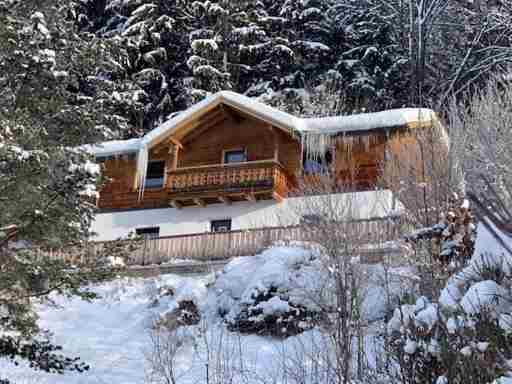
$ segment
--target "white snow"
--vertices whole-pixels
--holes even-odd
[[[508,276],[512,276],[512,257],[503,246],[495,238],[486,226],[480,223],[477,228],[477,238],[474,255],[471,261],[471,266],[475,269],[480,269],[484,266],[493,267],[500,269]],[[503,233],[491,223],[487,223],[508,248],[512,249],[512,238]],[[466,274],[470,274],[470,270],[466,270]]]
[[[499,318],[501,326],[506,330],[509,323],[505,317],[512,309],[512,304],[506,299],[510,294],[508,288],[490,280],[483,280],[481,272],[489,269],[503,271],[505,276],[510,276],[512,271],[511,257],[484,225],[479,224],[477,228],[477,235],[474,254],[467,267],[450,278],[441,293],[439,300],[441,306],[452,311],[462,309],[467,315],[475,315],[484,310]],[[496,228],[492,227],[505,244],[512,245],[512,240]]]
[[[472,352],[472,350],[470,346],[466,346],[462,348],[461,347],[460,353],[465,356],[467,357],[471,356]]]
[[[253,304],[258,294],[265,294],[274,288],[278,288],[287,294],[289,303],[301,305],[312,310],[318,309],[318,304],[311,298],[322,289],[326,283],[326,279],[321,276],[322,266],[319,260],[314,258],[310,251],[301,248],[289,247],[276,247],[268,250],[259,255],[238,258],[229,263],[218,277],[215,287],[219,309],[227,314],[227,319],[232,320],[241,312],[243,306]],[[273,309],[278,313],[285,309],[284,302],[278,299],[270,300],[257,305],[269,315]]]
[[[55,342],[63,346],[65,353],[71,356],[79,355],[84,362],[91,365],[91,370],[83,374],[70,373],[65,375],[59,375],[33,371],[23,364],[17,367],[4,360],[0,360],[0,370],[3,378],[11,379],[15,382],[36,382],[44,384],[144,383],[144,354],[148,347],[149,327],[161,312],[176,305],[173,297],[160,297],[158,305],[152,305],[160,287],[171,286],[175,288],[177,295],[187,295],[192,291],[191,286],[195,286],[194,293],[205,294],[204,278],[184,278],[171,275],[167,275],[157,279],[133,279],[125,278],[95,286],[93,291],[101,295],[101,299],[89,303],[76,298],[69,298],[53,295],[52,299],[59,307],[42,304],[38,306],[39,322],[40,326],[53,332]],[[195,296],[194,300],[204,303],[204,298]]]
[[[492,384],[512,384],[512,377],[501,377],[493,382]]]
[[[459,301],[463,296],[458,286],[454,284],[448,284],[441,292],[440,299],[439,297],[439,302],[442,306],[447,307],[454,309],[457,309]]]
[[[81,148],[87,152],[98,157],[103,156],[110,156],[120,154],[136,153],[140,150],[141,139],[135,138],[136,139],[122,140],[116,140],[104,142],[96,144],[82,146]]]
[[[322,359],[329,355],[329,338],[316,328],[285,340],[278,340],[251,335],[245,336],[229,332],[219,316],[220,308],[236,309],[240,302],[252,302],[254,298],[251,293],[264,291],[275,285],[287,289],[287,299],[276,296],[258,304],[264,314],[286,313],[290,302],[314,305],[302,288],[315,289],[326,284],[325,275],[321,275],[311,251],[296,247],[278,247],[253,257],[240,257],[228,264],[212,286],[212,275],[190,278],[166,274],[157,278],[119,278],[111,282],[92,286],[92,290],[102,296],[91,303],[54,294],[51,298],[56,305],[38,304],[39,325],[53,332],[53,340],[64,347],[64,353],[70,356],[80,356],[83,361],[91,365],[91,370],[82,374],[74,373],[59,375],[32,371],[22,362],[19,367],[6,360],[0,360],[1,377],[17,382],[36,382],[40,384],[79,384],[112,383],[134,384],[146,382],[150,366],[146,358],[151,350],[150,330],[155,321],[178,307],[179,301],[193,301],[197,306],[202,318],[198,325],[179,328],[183,343],[177,356],[175,369],[179,377],[178,384],[189,384],[205,382],[207,362],[211,372],[217,368],[216,364],[222,364],[222,370],[239,364],[231,382],[254,384],[283,378],[283,364],[298,368],[296,358],[301,355],[300,366],[316,367],[323,373]],[[368,364],[374,366],[379,342],[370,332],[363,341],[368,353]],[[286,381],[290,384],[300,382],[289,376]],[[223,360],[217,360],[220,353]]]
[[[502,287],[492,280],[485,280],[477,283],[471,286],[462,299],[460,304],[467,314],[476,314],[485,311],[489,311],[493,313],[501,313],[509,311],[511,306],[507,299],[508,295],[506,288]]]
[[[432,110],[423,108],[403,108],[371,113],[366,113],[347,116],[342,116],[318,118],[305,119],[304,131],[326,134],[328,133],[333,134],[343,132],[367,131],[377,129],[397,127],[405,126],[411,123],[418,122],[425,124],[430,123],[436,119],[435,114]]]
[[[215,52],[219,49],[218,45],[214,39],[197,39],[192,42],[191,46],[193,50],[194,53],[198,53],[205,49]]]
[[[484,353],[488,348],[490,343],[488,342],[478,342],[476,346],[479,352]]]
[[[289,311],[290,307],[287,301],[281,300],[279,297],[275,296],[266,302],[262,302],[255,306],[255,309],[261,309],[264,315],[269,315],[276,314],[278,315],[283,314]]]
[[[426,308],[422,310],[415,315],[415,321],[417,326],[430,332],[430,331],[438,320],[438,310],[436,304],[426,305]]]
[[[427,333],[431,331],[439,320],[438,311],[438,305],[434,303],[430,303],[426,298],[420,296],[415,305],[403,305],[399,308],[395,309],[393,316],[387,325],[388,333],[401,332],[403,331],[413,324],[417,329]],[[428,349],[435,353],[439,347],[434,339],[432,339],[432,343],[428,345]]]
[[[417,348],[417,342],[414,341],[409,339],[410,340],[407,340],[406,344],[404,347],[404,352],[408,354],[413,354],[416,352]]]
[[[459,327],[459,325],[456,319],[452,317],[450,317],[446,323],[447,329],[450,334],[455,334]]]
[[[382,319],[391,311],[396,307],[405,294],[413,292],[415,283],[413,268],[395,267],[387,270],[380,264],[378,265],[369,265],[359,269],[360,275],[360,279],[365,282],[361,287],[360,298],[360,311],[362,319],[370,322]]]

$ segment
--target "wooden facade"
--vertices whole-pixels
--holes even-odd
[[[194,205],[201,206],[217,203],[229,204],[235,201],[254,201],[264,199],[274,199],[281,202],[297,185],[296,175],[301,163],[301,150],[299,141],[276,127],[248,116],[244,116],[222,105],[209,113],[207,117],[195,122],[194,129],[185,129],[171,139],[163,141],[150,150],[149,161],[165,161],[165,174],[163,186],[156,188],[145,188],[143,199],[139,200],[139,194],[136,185],[136,160],[134,156],[126,155],[111,158],[103,162],[104,174],[109,180],[101,191],[98,206],[103,209],[158,208],[173,206],[177,208]],[[224,153],[233,150],[244,150],[247,160],[239,163],[224,163]]]
[[[193,119],[151,148],[149,152],[149,162],[159,161],[166,163],[162,186],[146,187],[141,200],[136,178],[136,159],[134,154],[115,156],[103,161],[104,174],[109,180],[100,192],[98,203],[99,209],[120,210],[139,208],[156,208],[198,206],[214,204],[230,204],[236,201],[255,201],[269,199],[280,201],[298,190],[301,184],[311,185],[327,177],[331,182],[353,191],[373,189],[379,184],[387,159],[392,158],[399,162],[411,161],[408,154],[418,151],[414,134],[416,127],[401,126],[395,129],[375,130],[352,135],[344,134],[337,137],[328,150],[330,159],[326,174],[305,172],[304,165],[305,157],[299,135],[288,132],[262,120],[221,104],[215,106]],[[225,163],[225,154],[230,151],[243,152],[244,161],[233,163]]]

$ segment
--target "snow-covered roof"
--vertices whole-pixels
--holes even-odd
[[[102,157],[116,155],[120,154],[137,153],[141,146],[141,141],[140,137],[135,139],[123,140],[116,140],[104,142],[96,144],[88,145],[83,146],[82,148],[89,153],[98,157]]]
[[[352,133],[356,132],[405,126],[420,122],[425,123],[429,123],[436,119],[436,115],[432,110],[424,108],[401,108],[372,113],[365,113],[346,116],[341,116],[303,119],[304,125],[301,130],[323,134]]]
[[[137,170],[139,185],[144,185],[145,176],[149,155],[149,149],[174,134],[187,124],[221,104],[228,106],[254,118],[264,121],[290,133],[309,136],[324,136],[357,133],[379,129],[387,129],[397,127],[411,126],[416,123],[428,124],[438,119],[432,110],[421,108],[412,108],[396,109],[374,113],[367,113],[348,116],[339,116],[320,118],[300,118],[274,108],[246,96],[228,91],[221,91],[208,97],[167,121],[141,138],[122,141],[111,141],[95,145],[89,146],[88,150],[97,156],[106,156],[137,152]]]
[[[143,145],[147,145],[151,146],[154,142],[158,142],[160,138],[170,135],[189,121],[197,117],[202,111],[209,110],[218,105],[223,104],[229,106],[261,120],[263,120],[285,130],[301,130],[303,120],[287,113],[281,111],[243,95],[228,91],[222,91],[207,97],[198,103],[169,120],[147,134],[143,138]]]
[[[404,126],[419,122],[427,123],[436,119],[435,113],[430,109],[420,108],[409,108],[395,109],[373,113],[365,113],[347,116],[340,116],[317,118],[300,118],[274,108],[246,96],[228,91],[221,91],[206,98],[148,133],[143,138],[120,141],[111,141],[92,146],[91,150],[94,154],[104,156],[120,153],[138,152],[141,147],[150,147],[171,135],[178,129],[204,111],[209,110],[220,104],[224,104],[241,111],[255,118],[265,121],[285,130],[300,133],[336,134],[357,132]]]

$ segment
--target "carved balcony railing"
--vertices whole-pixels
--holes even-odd
[[[166,186],[171,203],[176,205],[205,204],[216,202],[226,202],[240,200],[273,199],[281,199],[285,197],[292,187],[293,183],[292,179],[281,164],[272,160],[184,168],[180,168],[168,172]]]
[[[146,188],[142,199],[139,199],[139,192],[130,185],[112,181],[101,191],[97,204],[100,209],[107,210],[142,208],[162,208],[172,206],[179,208],[191,205],[205,205],[217,203],[230,203],[234,201],[272,199],[279,200],[286,197],[294,185],[294,179],[289,175],[281,164],[272,160],[241,163],[181,168],[168,171],[164,186],[160,188]]]

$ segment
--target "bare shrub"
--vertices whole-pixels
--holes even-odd
[[[459,187],[461,182],[450,166],[452,153],[448,150],[448,139],[443,127],[435,119],[431,126],[412,128],[405,132],[397,134],[391,141],[390,147],[386,149],[387,157],[382,165],[383,170],[381,179],[383,186],[392,190],[405,208],[405,213],[409,222],[416,227],[426,227],[437,223],[446,211],[450,192],[455,192]]]
[[[384,262],[384,255],[378,260],[369,260],[365,258],[369,251],[379,249],[396,234],[395,226],[391,218],[371,227],[360,215],[376,216],[383,213],[382,206],[386,194],[381,191],[373,191],[374,201],[368,200],[368,195],[345,191],[352,191],[350,184],[338,185],[328,172],[314,180],[310,178],[303,181],[300,190],[304,198],[296,201],[292,208],[294,214],[302,218],[300,228],[305,242],[320,251],[322,263],[326,273],[324,289],[320,292],[310,293],[324,315],[318,325],[321,334],[308,344],[298,344],[293,352],[296,356],[287,356],[282,367],[296,377],[295,382],[300,383],[304,382],[349,383],[355,378],[362,379],[369,362],[365,352],[368,329],[368,320],[363,316],[361,303],[366,299],[368,282],[361,262]],[[296,366],[302,358],[310,363],[300,369]],[[381,300],[389,300],[391,296],[388,291]]]
[[[482,176],[487,176],[488,180],[498,189],[502,188],[504,180],[512,180],[510,165],[512,160],[510,127],[512,126],[512,88],[509,81],[498,77],[494,77],[483,89],[474,92],[467,97],[464,104],[452,101],[448,114],[450,121],[450,134],[459,138],[459,166],[463,169],[465,176],[465,185],[468,190],[477,193],[486,191],[487,187],[485,181]]]
[[[176,384],[181,376],[185,375],[187,372],[181,372],[178,367],[179,353],[182,349],[185,343],[191,342],[191,338],[183,329],[175,328],[171,329],[163,327],[153,327],[150,333],[150,348],[146,354],[146,360],[148,364],[148,368],[146,372],[146,378],[148,383],[155,384]]]

